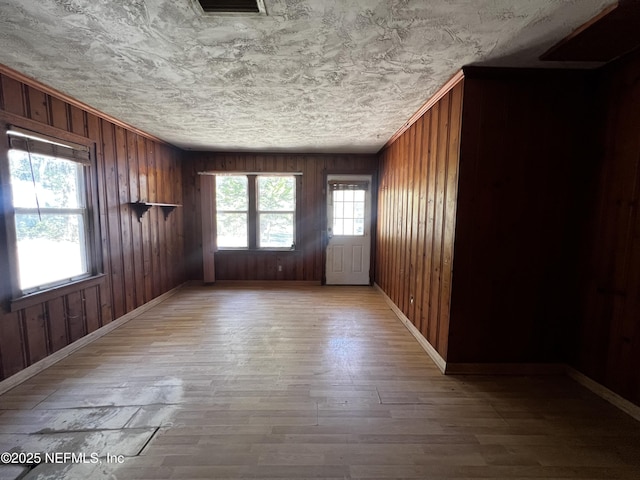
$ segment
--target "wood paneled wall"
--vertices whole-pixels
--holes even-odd
[[[483,68],[468,68],[463,82],[457,84],[380,155],[380,181],[376,281],[449,365],[465,363],[526,363],[565,361],[577,310],[578,265],[592,204],[596,170],[601,150],[598,133],[598,92],[596,76],[589,72],[529,71]]]
[[[381,288],[412,322],[443,358],[447,357],[452,268],[458,175],[459,146],[462,111],[463,81],[460,81],[407,130],[380,154],[378,217],[375,280]]]
[[[593,193],[593,180],[600,150],[597,139],[597,82],[590,72],[537,71],[470,68],[465,70],[464,106],[460,160],[448,361],[454,363],[538,363],[565,361],[569,333],[575,316],[578,254],[584,243],[586,223]]]
[[[377,166],[376,155],[281,154],[217,153],[193,153],[183,168],[185,213],[186,251],[189,279],[202,280],[202,235],[199,172],[208,171],[255,172],[301,172],[301,189],[298,193],[300,209],[297,213],[298,242],[296,251],[219,251],[215,253],[215,275],[217,280],[288,280],[321,282],[323,273],[325,213],[325,201],[324,182],[326,173],[375,173]],[[282,271],[277,270],[280,264]]]
[[[7,267],[9,254],[4,230],[0,231],[0,267],[4,271],[0,276],[0,367],[2,378],[6,378],[169,290],[184,281],[183,260],[184,250],[182,209],[178,208],[165,220],[162,212],[153,207],[140,222],[128,202],[140,200],[171,203],[182,203],[181,153],[177,149],[153,140],[63,100],[46,88],[3,69],[0,79],[0,110],[21,119],[33,120],[33,125],[54,128],[61,132],[71,132],[95,142],[97,153],[94,172],[97,176],[102,256],[104,277],[66,289],[60,295],[42,294],[42,302],[18,311],[10,312],[8,306],[11,288]]]
[[[604,156],[599,176],[598,191],[590,233],[590,248],[584,258],[584,266],[581,272],[581,299],[580,320],[575,336],[572,364],[587,375],[640,406],[640,141],[640,51],[610,66],[603,72],[604,98],[608,107],[603,119],[606,123]]]

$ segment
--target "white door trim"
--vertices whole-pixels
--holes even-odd
[[[330,285],[370,285],[371,279],[372,223],[373,197],[373,174],[345,174],[333,173],[327,175],[325,181],[325,188],[327,193],[325,202],[326,208],[326,229],[327,239],[325,249],[325,284]],[[341,235],[336,235],[332,230],[333,204],[333,192],[328,188],[331,180],[366,181],[370,184],[365,194],[364,236]]]

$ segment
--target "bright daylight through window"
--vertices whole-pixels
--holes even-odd
[[[216,210],[217,244],[219,248],[234,248],[291,249],[295,248],[295,223],[296,181],[294,176],[264,175],[216,175]]]
[[[264,248],[292,248],[294,241],[295,183],[294,177],[268,176],[266,177],[258,177],[258,193],[259,247]]]
[[[56,147],[32,148],[32,142],[23,138],[12,138],[12,148],[9,152],[9,163],[13,205],[15,214],[15,225],[19,288],[24,293],[68,282],[90,274],[90,265],[87,238],[88,224],[85,187],[84,164],[77,161],[33,152],[44,151],[55,151]],[[15,144],[24,145],[25,149],[16,149]]]
[[[246,176],[216,176],[216,183],[217,232],[217,245],[221,248],[244,248],[248,247],[248,228],[247,224],[249,199],[248,201],[248,184]]]
[[[365,190],[333,190],[333,235],[346,236],[364,236],[365,203]]]

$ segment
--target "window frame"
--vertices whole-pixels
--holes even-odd
[[[366,219],[367,208],[366,197],[368,188],[364,187],[356,189],[330,189],[329,191],[331,206],[331,232],[333,236],[352,237],[362,237],[366,236],[366,229],[364,226]],[[354,198],[352,200],[336,199],[338,192],[342,193],[349,192],[363,192],[364,197],[361,201]],[[344,233],[344,220],[352,220],[354,233]],[[362,233],[355,233],[355,220],[363,220],[363,228]],[[362,218],[355,216],[356,210],[356,204],[362,204]],[[336,223],[337,219],[343,222],[341,232],[337,233]],[[349,212],[354,216],[349,216],[345,215],[345,208],[347,204],[351,204],[351,208]],[[336,216],[338,204],[342,204],[342,214]]]
[[[255,179],[256,199],[256,216],[255,220],[256,228],[256,245],[258,250],[295,250],[296,240],[296,226],[297,188],[297,182],[295,176],[284,174],[272,174],[268,175],[257,175]],[[293,194],[293,210],[262,210],[260,207],[260,191],[259,184],[260,178],[264,178],[266,177],[291,177],[293,180],[294,189]],[[288,214],[292,216],[293,221],[292,246],[288,247],[278,247],[268,246],[264,247],[260,246],[261,240],[261,215],[274,215],[283,214]]]
[[[98,185],[96,170],[96,143],[89,139],[57,128],[42,124],[5,112],[0,112],[0,128],[2,132],[0,144],[0,181],[2,185],[2,198],[0,198],[0,214],[3,218],[0,222],[0,235],[6,246],[6,266],[9,273],[8,286],[2,289],[2,302],[8,302],[10,311],[16,311],[43,302],[50,298],[75,291],[86,284],[94,284],[104,276],[99,218]],[[89,148],[89,163],[77,161],[83,166],[81,170],[84,181],[84,215],[85,227],[84,231],[86,250],[87,274],[22,290],[19,284],[18,250],[16,228],[16,214],[23,209],[14,207],[9,159],[10,141],[7,132],[12,127],[30,131],[34,134],[58,140],[63,143],[73,143]],[[40,208],[42,211],[55,209]]]
[[[247,247],[219,247],[217,241],[217,218],[218,212],[216,201],[216,192],[213,196],[214,231],[215,251],[225,252],[242,251],[254,251],[258,252],[279,251],[294,251],[298,250],[298,236],[297,225],[299,221],[298,217],[300,209],[301,173],[295,172],[216,172],[211,175],[218,176],[247,176],[248,194],[247,227],[247,232],[248,238]],[[292,177],[294,180],[294,211],[260,211],[258,204],[258,179],[261,177]],[[259,247],[260,223],[260,214],[267,214],[270,213],[293,213],[293,242],[291,247]],[[226,213],[229,211],[223,210],[219,212]]]
[[[228,177],[245,177],[247,181],[247,206],[245,210],[232,210],[222,209],[218,210],[217,205],[217,177],[222,176],[222,175],[217,175],[214,182],[216,186],[214,197],[215,233],[216,248],[222,250],[247,250],[250,246],[250,236],[249,227],[247,230],[246,247],[229,247],[227,246],[219,247],[217,243],[217,220],[218,214],[239,214],[246,215],[247,228],[250,218],[250,196],[251,198],[250,190],[250,180],[247,176],[238,174],[232,174],[230,175],[223,175]]]

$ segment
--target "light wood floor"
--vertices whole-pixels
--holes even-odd
[[[85,453],[88,462],[94,452],[102,463],[44,463],[32,468],[0,466],[0,478],[147,479],[219,479],[223,478],[432,479],[498,478],[503,479],[640,479],[640,424],[566,377],[444,377],[375,290],[367,287],[328,287],[261,288],[235,287],[189,287],[104,337],[0,397],[0,451]],[[106,455],[123,455],[120,463],[108,463]]]

